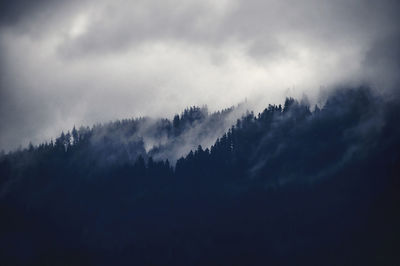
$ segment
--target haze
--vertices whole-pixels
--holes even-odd
[[[398,84],[400,51],[399,8],[397,1],[350,0],[328,1],[313,0],[305,1],[250,0],[196,1],[169,0],[165,1],[104,1],[54,1],[46,0],[34,1],[20,0],[0,3],[0,149],[8,150],[54,138],[62,131],[77,126],[136,116],[170,117],[188,106],[207,104],[210,110],[229,107],[247,99],[256,111],[270,103],[281,103],[285,96],[301,96],[305,94],[317,104],[321,93],[337,86],[367,84],[383,92],[393,90]]]

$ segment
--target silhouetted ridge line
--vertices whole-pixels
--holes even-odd
[[[234,108],[211,114],[204,108],[192,107],[170,119],[154,120],[147,118],[123,120],[87,128],[82,127],[63,134],[54,141],[4,155],[0,158],[0,209],[3,215],[0,228],[0,256],[6,264],[31,264],[35,265],[68,263],[75,264],[110,265],[118,258],[118,264],[193,265],[254,265],[260,262],[273,265],[371,265],[398,264],[400,260],[396,248],[400,234],[398,205],[400,201],[400,125],[398,121],[400,107],[398,99],[384,99],[365,87],[337,90],[329,96],[324,106],[312,108],[306,103],[289,98],[282,105],[270,105],[258,115],[248,112],[233,121],[238,116]],[[205,142],[215,137],[216,141],[206,147]],[[171,153],[185,155],[171,158]]]

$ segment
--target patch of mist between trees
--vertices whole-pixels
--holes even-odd
[[[245,103],[241,103],[235,107],[229,109],[227,115],[223,116],[221,120],[213,121],[215,113],[207,115],[205,119],[201,121],[197,121],[192,125],[187,127],[183,132],[183,133],[176,138],[171,140],[165,145],[172,144],[169,149],[160,153],[156,153],[153,157],[157,160],[163,160],[167,159],[174,164],[180,157],[185,156],[191,151],[196,149],[199,145],[204,149],[210,148],[214,144],[216,140],[229,130],[234,125],[238,119],[242,118],[248,111],[249,106]]]
[[[204,148],[209,148],[215,143],[216,139],[224,134],[230,128],[235,124],[237,120],[244,116],[250,107],[247,102],[243,102],[235,106],[218,112],[209,113],[206,107],[200,108],[203,118],[195,120],[191,123],[187,123],[183,127],[179,129],[179,134],[174,134],[173,121],[168,119],[158,119],[146,117],[142,118],[118,121],[102,125],[98,125],[93,127],[90,139],[91,146],[96,150],[97,156],[103,152],[103,160],[111,163],[117,160],[117,157],[106,149],[100,150],[105,145],[122,149],[121,153],[127,153],[130,161],[134,161],[140,155],[146,157],[153,157],[153,159],[158,161],[168,159],[173,165],[181,157],[187,155],[191,150],[195,150],[200,145]],[[137,147],[133,149],[129,147],[133,146]],[[137,148],[142,145],[142,149]],[[180,117],[183,118],[183,112]]]

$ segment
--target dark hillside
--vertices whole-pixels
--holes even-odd
[[[215,130],[217,126],[231,120],[232,108],[211,115],[203,108],[191,107],[171,121],[167,119],[154,121],[146,118],[119,121],[90,128],[81,128],[62,135],[52,142],[3,155],[0,160],[0,209],[2,219],[0,223],[0,257],[3,265],[399,265],[400,214],[400,126],[399,122],[400,106],[396,98],[386,100],[366,88],[336,90],[322,108],[314,108],[290,98],[281,106],[270,105],[260,114],[248,113],[238,120],[224,133]],[[197,142],[197,147],[179,159],[174,157]],[[220,136],[210,148],[202,148],[216,133]]]

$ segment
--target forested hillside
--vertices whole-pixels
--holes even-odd
[[[172,120],[143,118],[118,121],[89,128],[81,127],[62,134],[54,141],[2,155],[0,161],[0,251],[1,265],[398,265],[400,261],[398,249],[400,245],[400,193],[400,105],[397,97],[382,97],[363,87],[354,89],[338,89],[330,95],[323,106],[311,107],[306,103],[288,97],[283,105],[270,105],[261,113],[244,112],[240,106],[209,114],[206,108],[190,107]]]

